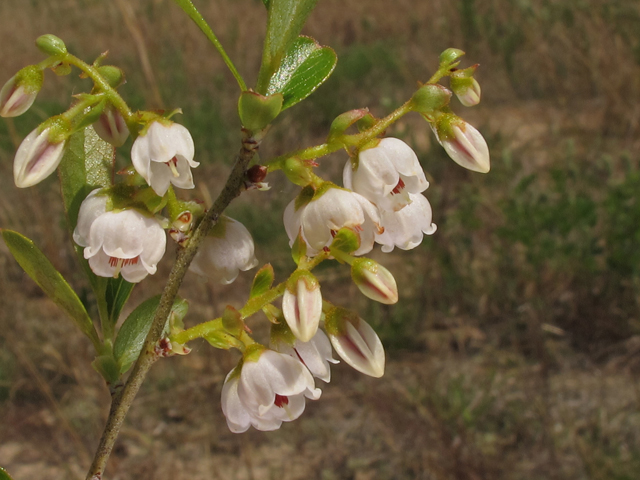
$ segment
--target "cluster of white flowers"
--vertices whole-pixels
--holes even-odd
[[[279,428],[282,422],[294,420],[303,413],[306,398],[317,399],[321,391],[314,388],[312,376],[329,383],[330,377],[329,363],[334,363],[331,346],[345,362],[360,372],[373,377],[380,377],[384,374],[385,356],[383,345],[372,327],[356,314],[339,307],[323,308],[323,299],[317,279],[307,270],[299,269],[288,280],[282,303],[283,322],[272,326],[271,347],[249,348],[236,368],[227,376],[222,393],[222,408],[232,432],[244,432],[251,426],[260,430],[273,430]],[[338,231],[346,227],[357,233],[360,243],[352,255],[359,256],[371,251],[375,243],[380,243],[383,252],[390,252],[396,247],[405,250],[414,248],[422,242],[423,236],[433,234],[436,230],[429,201],[422,194],[429,186],[417,156],[407,144],[396,138],[384,138],[375,145],[361,151],[356,158],[345,165],[343,176],[344,188],[326,182],[310,195],[308,190],[288,204],[284,213],[284,225],[292,246],[297,240],[305,243],[305,254],[311,258],[329,249]],[[398,299],[396,282],[390,272],[372,260],[362,258],[352,260],[352,277],[364,294],[382,303],[395,303]],[[474,127],[468,127],[467,133],[452,146],[443,143],[454,160],[468,167],[473,159],[474,170],[488,169],[488,149],[485,157],[481,145],[487,146],[483,139],[477,147]],[[319,328],[323,320],[326,332]],[[464,132],[458,126],[454,133]]]

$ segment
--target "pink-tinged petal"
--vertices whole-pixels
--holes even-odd
[[[329,363],[339,363],[339,361],[333,358],[331,344],[327,336],[322,330],[318,330],[313,338],[308,342],[304,342],[297,340],[295,343],[295,350],[291,349],[300,359],[310,371],[314,377],[319,378],[328,384],[331,375]]]
[[[227,375],[224,383],[221,395],[221,406],[229,428],[234,433],[242,433],[248,430],[251,425],[251,417],[238,396],[238,387],[239,377],[234,374],[234,370]]]
[[[125,210],[118,212],[113,211],[107,212],[96,219],[92,225],[90,235],[90,246],[94,252],[97,249],[102,249],[108,256],[126,259],[133,258],[139,256],[143,250],[143,239],[140,234],[144,229],[144,223],[142,215],[132,210]]]
[[[307,278],[303,275],[299,276],[295,286],[295,291],[291,292],[288,288],[285,291],[282,302],[282,309],[286,321],[294,335],[302,342],[308,342],[317,332],[322,312],[322,297],[317,280],[309,274],[311,278]]]
[[[122,146],[126,141],[129,135],[129,131],[125,121],[121,114],[112,106],[107,106],[97,121],[92,125],[95,131],[101,139],[116,147]]]

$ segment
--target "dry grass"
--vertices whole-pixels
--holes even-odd
[[[364,105],[381,114],[412,93],[416,81],[429,77],[440,51],[452,45],[468,51],[470,62],[479,61],[484,106],[459,112],[482,130],[490,141],[494,168],[489,177],[474,176],[445,161],[420,119],[404,119],[393,131],[413,144],[432,178],[429,193],[440,230],[417,251],[384,257],[402,286],[403,303],[395,308],[380,308],[359,298],[341,270],[323,270],[323,288],[334,301],[356,307],[379,328],[390,350],[387,376],[380,380],[364,378],[341,364],[319,402],[310,403],[304,417],[274,433],[229,434],[219,407],[220,382],[236,360],[201,343],[190,356],[159,362],[134,405],[107,473],[113,479],[424,479],[634,479],[640,469],[640,429],[638,267],[631,255],[626,266],[614,262],[616,252],[631,252],[609,223],[634,225],[633,217],[613,216],[607,204],[639,170],[640,70],[640,7],[637,2],[596,0],[566,7],[563,2],[445,1],[350,2],[322,0],[305,32],[336,48],[341,60],[332,82],[279,122],[261,153],[265,157],[322,140],[333,114]],[[237,142],[236,95],[232,79],[198,30],[167,0],[132,2],[134,24],[127,27],[117,2],[4,0],[0,5],[0,44],[4,45],[0,82],[39,57],[31,41],[42,33],[59,34],[73,51],[88,60],[108,48],[112,62],[126,69],[129,82],[122,91],[137,106],[183,106],[185,123],[194,131],[202,166],[198,173],[214,194]],[[108,392],[90,366],[90,346],[25,276],[0,243],[0,463],[19,480],[32,477],[82,478],[106,414]],[[54,178],[29,191],[19,191],[11,183],[12,130],[0,127],[0,226],[17,230],[34,239],[74,286],[86,289],[69,249]],[[264,11],[259,0],[196,2],[248,79],[257,72]],[[290,267],[281,229],[258,221],[278,216],[294,189],[274,177],[274,188],[259,208],[255,194],[242,199],[232,212],[247,222],[260,244],[260,258],[272,259],[280,276]],[[191,301],[189,323],[212,318],[226,303],[240,305],[249,279],[215,290],[190,278],[182,291]],[[68,102],[69,82],[47,74],[47,83],[32,113],[10,124],[17,139]],[[158,292],[169,265],[165,262],[156,276],[135,289],[133,305]],[[581,218],[573,206],[584,192],[596,208],[596,221]],[[141,88],[150,76],[139,66],[145,50],[160,93]],[[625,197],[613,206],[626,215],[638,211],[635,199]],[[554,186],[556,168],[568,179],[566,200]],[[540,227],[530,238],[512,238],[529,223]],[[131,41],[136,30],[144,40],[144,47]],[[529,215],[520,224],[516,206]],[[621,232],[633,241],[637,228]],[[85,84],[72,78],[75,93]],[[533,174],[532,187],[520,186]],[[334,158],[327,170],[340,170]]]

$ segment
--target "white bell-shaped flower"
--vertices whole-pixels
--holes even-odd
[[[327,383],[330,381],[331,373],[329,363],[339,363],[339,361],[333,358],[331,344],[326,334],[319,328],[309,342],[304,342],[299,339],[294,337],[290,331],[288,334],[274,334],[274,329],[282,329],[282,325],[273,325],[272,330],[270,347],[277,352],[286,354],[301,361],[309,370],[314,377],[318,378]]]
[[[58,143],[52,143],[49,137],[50,132],[50,128],[46,128],[40,132],[38,129],[33,130],[22,142],[17,151],[14,162],[14,181],[17,187],[24,188],[32,186],[42,181],[56,170],[64,154],[66,141],[62,141]]]
[[[254,267],[259,263],[254,254],[254,243],[250,233],[243,224],[229,217],[221,216],[202,243],[189,268],[192,272],[211,279],[222,284],[230,284],[236,279],[240,271],[246,271]]]
[[[318,330],[318,326],[321,318],[322,310],[322,297],[319,282],[310,272],[301,270],[294,274],[288,283],[283,295],[282,306],[283,313],[286,321],[294,335],[303,342],[309,342]]]
[[[227,377],[222,391],[222,408],[231,431],[235,433],[244,432],[251,426],[259,430],[267,431],[278,429],[283,421],[293,421],[301,415],[305,407],[305,397],[316,400],[320,397],[322,390],[315,388],[312,374],[300,361],[288,355],[279,353],[256,344],[248,348],[243,359],[242,365],[233,370]]]
[[[432,221],[432,211],[431,206],[427,199],[421,194],[410,194],[411,203],[401,210],[396,212],[381,212],[381,224],[384,228],[384,232],[375,236],[375,241],[382,245],[382,252],[390,252],[396,247],[405,250],[413,249],[421,243],[423,239],[423,235],[430,235],[436,232],[437,227]]]
[[[353,255],[362,255],[372,250],[374,242],[375,233],[381,232],[378,212],[374,205],[361,195],[351,191],[332,186],[316,193],[311,201],[296,209],[296,198],[286,207],[284,214],[285,228],[292,246],[300,233],[307,245],[306,256],[315,256],[320,250],[331,245],[334,233],[342,228],[347,227],[357,231],[360,237],[360,246]]]
[[[351,160],[344,167],[343,178],[344,186],[365,197],[379,208],[380,212],[400,210],[410,203],[409,193],[419,193],[427,189],[429,185],[415,152],[404,142],[395,138],[384,138],[374,147],[362,151],[358,154],[357,169],[353,170]]]
[[[383,346],[378,336],[370,325],[358,316],[340,308],[335,308],[332,313],[327,313],[325,325],[329,338],[334,349],[344,361],[355,369],[367,375],[378,378],[383,376],[385,367],[385,355]]]
[[[157,264],[163,256],[166,248],[166,236],[163,228],[155,218],[144,215],[136,210],[130,209],[115,211],[107,211],[108,196],[99,194],[99,189],[90,193],[80,207],[77,225],[73,235],[74,241],[84,248],[84,256],[93,272],[102,277],[117,277],[120,273],[125,280],[134,283],[140,282],[149,274],[154,274],[157,269]]]
[[[449,157],[461,166],[470,170],[482,173],[487,173],[490,169],[490,156],[488,146],[484,138],[476,128],[460,119],[457,120],[444,127],[432,127],[440,144],[443,146]]]
[[[134,167],[159,196],[164,196],[170,184],[180,188],[189,189],[194,188],[194,184],[191,169],[196,167],[200,164],[193,160],[195,152],[194,143],[189,131],[182,125],[174,123],[168,125],[160,121],[154,121],[147,129],[144,135],[140,135],[133,144],[131,156]]]

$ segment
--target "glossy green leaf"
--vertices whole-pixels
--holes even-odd
[[[118,364],[121,373],[126,372],[136,360],[140,354],[145,340],[150,328],[160,301],[160,294],[150,298],[141,304],[127,317],[119,331],[116,339],[114,343],[114,356]],[[188,308],[188,303],[182,299],[175,299],[165,330],[168,328],[169,319],[176,314],[180,319],[185,316]]]
[[[1,234],[11,253],[23,269],[59,307],[63,309],[76,324],[81,331],[90,338],[96,348],[100,344],[94,325],[85,308],[75,292],[42,252],[35,245],[31,240],[16,232],[3,229]]]
[[[264,293],[270,289],[274,281],[275,276],[273,268],[271,264],[266,264],[257,272],[254,278],[250,293],[250,298],[258,296]]]
[[[0,467],[0,480],[13,480],[12,478],[4,468]]]
[[[284,97],[282,109],[289,108],[313,93],[320,85],[326,81],[333,71],[337,62],[337,57],[335,51],[329,47],[322,47],[314,39],[304,36],[299,36],[292,44],[283,58],[279,68],[270,79],[266,94],[282,93]]]
[[[70,231],[74,230],[77,223],[78,211],[83,200],[93,189],[110,186],[111,180],[114,151],[114,147],[100,138],[95,132],[93,127],[88,127],[82,131],[77,132],[70,137],[66,151],[61,161],[59,169],[64,207],[68,218]]]
[[[309,14],[318,0],[269,0],[266,38],[265,38],[262,62],[256,89],[258,93],[265,94],[270,80],[274,73],[278,71],[285,55],[298,36]]]

